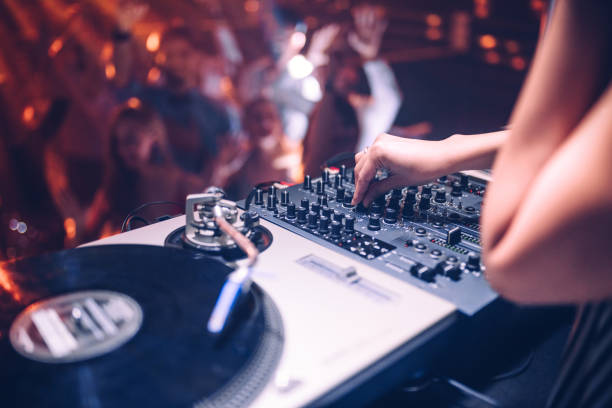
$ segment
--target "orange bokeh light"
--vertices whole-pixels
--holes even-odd
[[[140,99],[135,97],[132,97],[127,100],[127,106],[133,109],[137,109],[141,107],[142,104]]]
[[[105,74],[107,78],[108,79],[112,79],[115,77],[116,73],[116,69],[114,65],[115,64],[110,63],[105,66]]]
[[[480,36],[479,42],[480,46],[485,49],[491,49],[496,47],[497,45],[497,41],[496,39],[493,35],[487,34]]]
[[[520,71],[525,69],[527,64],[524,58],[519,56],[516,56],[511,59],[511,66],[516,70]]]
[[[153,31],[147,36],[145,45],[146,45],[147,50],[150,52],[154,52],[158,50],[160,46],[160,33],[156,31]]]
[[[51,44],[48,50],[48,56],[52,58],[56,56],[63,47],[64,44],[62,38],[56,38]]]
[[[427,39],[432,40],[440,40],[442,37],[442,33],[440,29],[433,27],[431,27],[427,29],[425,34]]]
[[[24,108],[22,115],[22,119],[24,123],[31,123],[34,118],[35,111],[33,106],[29,105]]]
[[[485,61],[490,64],[494,64],[492,65],[498,64],[502,61],[501,60],[500,54],[494,51],[490,51],[486,53],[485,54]]]
[[[107,61],[108,61],[112,58],[114,49],[112,42],[106,42],[103,46],[100,55],[102,60],[106,62]]]
[[[158,81],[160,79],[161,75],[161,71],[156,67],[154,67],[150,69],[147,75],[147,81],[150,83],[154,83]]]
[[[244,10],[248,13],[254,13],[260,10],[260,2],[257,0],[246,0],[244,4]]]
[[[442,24],[442,20],[440,16],[436,14],[428,14],[426,17],[426,24],[432,27],[438,27]]]
[[[76,226],[76,222],[74,218],[68,218],[64,219],[64,227],[67,239],[74,239],[76,236],[76,230],[77,232]]]

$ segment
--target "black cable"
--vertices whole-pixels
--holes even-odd
[[[156,205],[174,205],[182,209],[183,209],[183,206],[176,202],[172,201],[154,201],[143,204],[129,212],[126,217],[125,217],[121,227],[121,232],[126,232],[126,226],[130,218],[139,212],[148,207]]]
[[[494,382],[508,379],[519,375],[523,373],[529,367],[532,362],[534,358],[535,352],[532,348],[529,353],[525,359],[516,367],[509,370],[503,373],[498,374],[490,380]]]
[[[245,211],[248,211],[250,207],[252,201],[256,193],[257,189],[257,187],[254,187],[248,195],[246,199],[245,200]]]
[[[458,390],[464,394],[483,402],[492,407],[499,407],[500,405],[496,400],[484,394],[479,392],[468,386],[452,378],[440,376],[441,377],[430,377],[425,379],[423,383],[413,386],[403,386],[402,391],[411,393],[416,392],[420,392],[435,383],[443,382]]]
[[[150,222],[146,219],[143,217],[136,215],[132,215],[128,220],[126,225],[126,229],[127,231],[131,231],[133,229],[132,222],[134,221],[138,221],[142,222],[145,226],[150,224]]]

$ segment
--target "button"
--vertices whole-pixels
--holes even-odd
[[[456,245],[461,242],[461,231],[460,227],[456,227],[448,231],[446,239],[446,243],[449,245]]]
[[[422,227],[418,227],[415,229],[415,233],[420,236],[424,236],[426,233],[426,229]]]
[[[432,257],[437,258],[441,256],[442,254],[441,250],[435,249],[430,252],[430,253]]]
[[[461,271],[457,266],[453,265],[448,265],[444,266],[442,271],[442,275],[446,276],[453,280],[459,280],[460,277],[462,272]]]
[[[476,211],[475,207],[471,206],[467,206],[466,208],[465,206],[465,211],[467,212],[474,213]]]
[[[427,248],[427,246],[421,243],[418,243],[414,245],[414,248],[419,252],[424,252]]]
[[[436,190],[434,201],[438,203],[442,203],[446,202],[446,192],[443,190],[438,190],[437,192]]]
[[[458,258],[454,256],[448,256],[446,260],[446,262],[451,263],[456,263],[458,262]]]
[[[304,179],[303,185],[303,189],[309,191],[313,190],[312,189],[311,181],[311,177],[310,175],[306,175]]]
[[[430,269],[429,267],[422,265],[416,265],[411,268],[411,274],[416,277],[424,281],[429,282],[433,282],[435,279],[435,274],[434,270]]]

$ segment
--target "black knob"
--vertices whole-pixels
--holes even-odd
[[[328,217],[322,216],[319,220],[319,231],[322,233],[327,233],[329,230],[329,226],[330,220]]]
[[[355,217],[349,214],[345,218],[345,230],[350,233],[354,232],[355,218]]]
[[[289,191],[286,189],[285,189],[281,191],[281,204],[282,206],[286,206],[289,204],[290,200],[289,195]]]
[[[267,210],[271,211],[275,211],[276,209],[276,202],[275,198],[272,194],[268,194],[267,201]]]
[[[397,217],[398,213],[396,209],[394,208],[389,208],[391,207],[387,208],[385,213],[384,222],[389,224],[393,224],[397,222]]]
[[[405,202],[402,211],[402,217],[405,218],[409,218],[413,217],[414,213],[414,203],[412,202]]]
[[[445,190],[437,190],[435,194],[434,202],[442,203],[446,202],[446,194]]]
[[[334,238],[339,238],[341,235],[341,228],[342,226],[340,222],[334,220],[334,221],[331,222],[331,237]]]
[[[333,216],[333,220],[341,223],[344,218],[344,214],[342,212],[338,211],[334,211]]]
[[[392,194],[391,195],[392,197],[401,198],[402,196],[402,189],[400,188],[396,188],[392,190]]]
[[[305,208],[308,209],[310,208],[309,200],[306,198],[302,198],[300,204],[300,206]]]
[[[342,187],[343,183],[343,176],[340,174],[336,174],[334,178],[334,188]]]
[[[279,203],[278,202],[277,192],[278,190],[276,186],[272,185],[269,189],[268,191],[268,195],[272,195],[274,199],[275,204]]]
[[[414,186],[409,186],[407,189],[408,192],[417,193],[418,191],[418,186],[416,186],[412,185]]]
[[[259,220],[259,216],[256,212],[250,211],[246,212],[245,212],[241,215],[241,219],[243,220],[245,228],[250,229],[254,227],[257,223]]]
[[[307,221],[306,217],[308,210],[304,207],[299,207],[297,210],[297,223],[301,224],[305,224]]]
[[[386,198],[385,194],[382,194],[375,198],[374,203],[379,204],[379,205],[384,207],[386,203]]]
[[[310,175],[306,175],[304,179],[303,185],[303,189],[308,191],[312,190],[311,177]]]
[[[291,202],[287,204],[287,210],[286,215],[287,219],[295,219],[296,217],[296,207],[294,203]]]
[[[343,203],[344,201],[345,189],[342,187],[338,187],[336,190],[336,201],[339,203]]]
[[[448,277],[453,280],[457,280],[459,279],[462,272],[461,271],[456,265],[452,265],[448,264],[443,267],[442,273],[443,275]]]
[[[351,208],[353,207],[352,203],[353,195],[352,193],[345,193],[344,198],[343,207],[347,208]]]
[[[379,216],[383,214],[384,209],[382,205],[381,205],[377,202],[373,202],[370,207],[370,214],[373,215],[377,215]]]
[[[411,268],[411,273],[415,276],[424,281],[429,282],[433,282],[435,279],[435,271],[432,269],[426,266],[422,265],[416,265]]]
[[[462,188],[460,183],[458,182],[454,182],[452,186],[451,196],[459,197],[462,196]]]
[[[463,173],[460,177],[460,185],[461,185],[463,189],[467,189],[469,185],[469,178],[467,175],[463,175]]]
[[[421,189],[421,195],[431,195],[432,189],[432,185],[430,184],[426,184],[428,185],[423,185]]]
[[[320,208],[321,208],[320,204],[316,203],[312,203],[310,208],[312,212],[314,212],[318,215],[320,212]]]
[[[371,215],[368,222],[368,226],[367,228],[372,231],[376,231],[381,229],[381,225],[380,218],[378,215]]]
[[[466,264],[466,268],[471,271],[479,271],[480,269],[480,257],[477,253],[473,252],[468,253],[468,258]]]
[[[308,214],[308,222],[307,227],[313,229],[317,227],[318,215],[316,212],[312,211],[311,210]]]
[[[346,165],[341,165],[340,168],[340,175],[343,177],[341,178],[346,178],[347,173],[347,169]]]
[[[327,206],[328,204],[328,197],[326,194],[322,194],[324,195],[319,196],[317,202],[322,206]]]
[[[396,210],[399,210],[400,206],[400,198],[402,197],[397,197],[391,196],[389,200],[388,207],[388,208],[392,208]]]
[[[255,202],[254,200],[255,205],[263,205],[264,203],[264,191],[258,188],[255,193]]]
[[[351,173],[350,182],[353,184],[355,184],[355,174],[354,169]]]
[[[324,185],[327,184],[329,184],[330,180],[330,174],[328,169],[325,169],[322,174],[322,181]]]
[[[431,196],[427,194],[423,195],[422,193],[419,203],[419,209],[425,211],[429,209],[430,207],[430,202]]]
[[[408,190],[406,193],[405,197],[404,202],[409,204],[412,205],[416,202],[416,191]]]
[[[319,196],[320,195],[324,194],[324,185],[321,180],[318,180],[316,183],[316,192]]]
[[[325,206],[324,205],[321,209],[321,216],[327,217],[330,218],[332,213],[332,211],[329,207]]]

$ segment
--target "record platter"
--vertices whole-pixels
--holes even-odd
[[[152,246],[122,245],[81,248],[0,265],[0,283],[5,290],[0,291],[0,393],[3,407],[105,407],[128,406],[164,407],[240,407],[249,405],[268,382],[278,363],[283,345],[283,335],[280,317],[271,299],[258,287],[252,287],[237,319],[242,321],[229,329],[226,337],[212,337],[206,330],[206,323],[230,268],[209,258],[196,259],[187,251]]]

